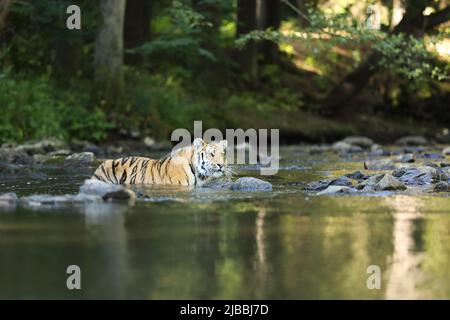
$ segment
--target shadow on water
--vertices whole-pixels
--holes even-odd
[[[142,198],[134,206],[106,203],[49,207],[0,207],[0,298],[129,298],[162,299],[168,298],[223,299],[283,298],[292,299],[365,298],[369,299],[400,298],[450,298],[450,214],[450,198],[429,196],[391,195],[380,197],[349,196],[319,197],[306,194],[293,182],[303,182],[334,174],[339,170],[354,170],[355,163],[337,163],[332,157],[328,163],[321,157],[309,157],[300,163],[293,154],[296,149],[283,150],[282,169],[277,176],[266,178],[274,184],[273,192],[240,192],[220,190],[141,186],[135,188]],[[13,190],[20,195],[35,193],[75,193],[86,175],[75,175],[62,172],[46,173],[51,180],[24,180],[6,181],[0,192]],[[80,265],[83,290],[68,290],[66,268],[72,264]],[[381,289],[367,289],[367,267],[375,264],[381,268]],[[246,167],[238,175],[257,175],[254,168]]]

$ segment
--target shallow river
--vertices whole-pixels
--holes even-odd
[[[165,187],[138,187],[137,191],[144,197],[132,206],[111,203],[48,207],[0,206],[0,298],[69,298],[216,299],[345,299],[450,298],[450,198],[445,196],[414,196],[402,193],[386,193],[376,196],[316,196],[302,191],[301,183],[363,169],[359,159],[341,159],[334,155],[309,155],[301,146],[281,149],[281,169],[276,176],[260,177],[257,168],[250,166],[237,168],[237,176],[254,176],[270,181],[275,188],[270,192],[244,192],[206,189],[188,189]],[[79,187],[92,170],[72,172],[56,168],[41,169],[16,178],[4,177],[0,181],[0,193],[12,191],[20,195],[77,193]],[[78,265],[81,269],[81,290],[68,290],[66,285],[68,265]],[[370,266],[377,266],[381,272],[380,288],[368,289],[367,281],[372,275]]]

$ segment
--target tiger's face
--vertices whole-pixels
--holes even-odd
[[[210,143],[206,142],[200,138],[194,139],[193,145],[195,153],[193,161],[196,166],[196,171],[202,176],[206,178],[218,178],[226,174],[227,174],[227,164],[226,157],[225,153],[227,145],[226,139],[217,143],[211,142]]]

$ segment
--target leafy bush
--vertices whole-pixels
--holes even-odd
[[[117,118],[117,126],[128,129],[138,129],[151,134],[159,138],[167,138],[172,130],[176,128],[186,128],[191,127],[194,120],[203,119],[207,118],[207,106],[201,102],[201,97],[196,97],[185,89],[183,78],[187,76],[182,68],[172,69],[163,74],[150,75],[133,69],[128,69],[126,75],[127,93],[125,110],[122,110],[121,118]]]
[[[81,139],[100,140],[106,138],[106,129],[110,127],[106,122],[104,114],[97,108],[86,108],[87,99],[88,95],[81,90],[56,90],[47,75],[36,77],[31,77],[27,75],[12,75],[12,71],[8,70],[0,75],[0,104],[1,108],[0,127],[0,142],[16,141],[21,142],[25,140],[38,139],[46,137],[57,137],[65,139],[72,137]]]

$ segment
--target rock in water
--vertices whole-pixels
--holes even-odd
[[[5,194],[0,194],[0,205],[12,205],[16,204],[16,203],[18,199],[17,195],[14,193],[3,193]]]
[[[365,175],[359,171],[355,171],[355,172],[347,174],[345,176],[351,179],[356,180],[363,180],[368,178],[369,177]]]
[[[439,171],[435,168],[428,166],[423,166],[415,168],[401,168],[393,172],[393,175],[398,178],[398,180],[408,185],[425,185],[435,183],[440,180],[440,175]]]
[[[319,195],[329,195],[342,194],[346,194],[350,193],[353,189],[345,186],[330,186],[316,194]]]
[[[342,153],[352,153],[361,152],[362,150],[363,149],[359,146],[353,145],[349,143],[341,141],[337,142],[332,145],[332,150]]]
[[[449,183],[444,181],[440,181],[434,185],[433,190],[435,192],[450,192],[450,185]]]
[[[134,200],[136,197],[135,193],[131,190],[126,188],[121,185],[110,184],[105,182],[94,179],[87,179],[84,183],[80,188],[80,194],[100,196],[104,200]]]
[[[385,174],[381,180],[374,186],[374,190],[378,191],[382,191],[393,190],[393,191],[398,190],[405,190],[406,186],[390,174]]]
[[[65,148],[66,144],[61,140],[55,138],[52,138],[48,139],[44,139],[40,141],[34,142],[30,142],[20,145],[15,148],[15,151],[23,151],[27,153],[28,155],[41,154],[45,154],[56,150]]]
[[[400,145],[409,146],[419,146],[428,145],[429,143],[427,139],[422,136],[407,136],[402,138],[401,138],[396,141],[396,144]]]
[[[372,176],[371,176],[357,185],[356,184],[356,189],[366,191],[374,191],[375,189],[376,184],[384,177],[384,174],[377,174]]]
[[[341,141],[351,145],[358,146],[362,148],[367,149],[371,147],[374,143],[370,138],[359,136],[349,136],[351,137],[347,137]]]
[[[421,155],[421,158],[428,159],[441,159],[446,158],[442,155],[437,153],[425,153]]]
[[[378,160],[369,160],[364,162],[364,168],[370,170],[390,170],[395,168],[395,165],[393,160],[391,159],[382,159]]]
[[[231,188],[232,190],[251,191],[271,191],[272,189],[272,184],[266,181],[261,180],[253,177],[243,177],[238,179],[232,184]]]
[[[83,152],[79,153],[75,153],[65,158],[65,162],[64,160],[65,165],[74,166],[88,166],[93,165],[96,159],[94,153],[92,152]]]
[[[373,144],[370,148],[370,155],[373,156],[388,156],[392,153],[391,152],[385,149],[381,146],[377,144]]]
[[[345,176],[343,176],[336,179],[330,179],[315,181],[308,184],[305,189],[311,191],[321,191],[325,189],[330,186],[343,186],[350,187],[354,186],[350,178]]]
[[[401,155],[397,160],[398,162],[405,163],[411,163],[415,162],[414,154],[412,153],[408,153]]]
[[[32,207],[47,206],[54,206],[68,204],[82,203],[93,202],[97,202],[102,201],[101,197],[94,195],[80,194],[75,195],[33,195],[20,198],[20,203],[24,205]]]

